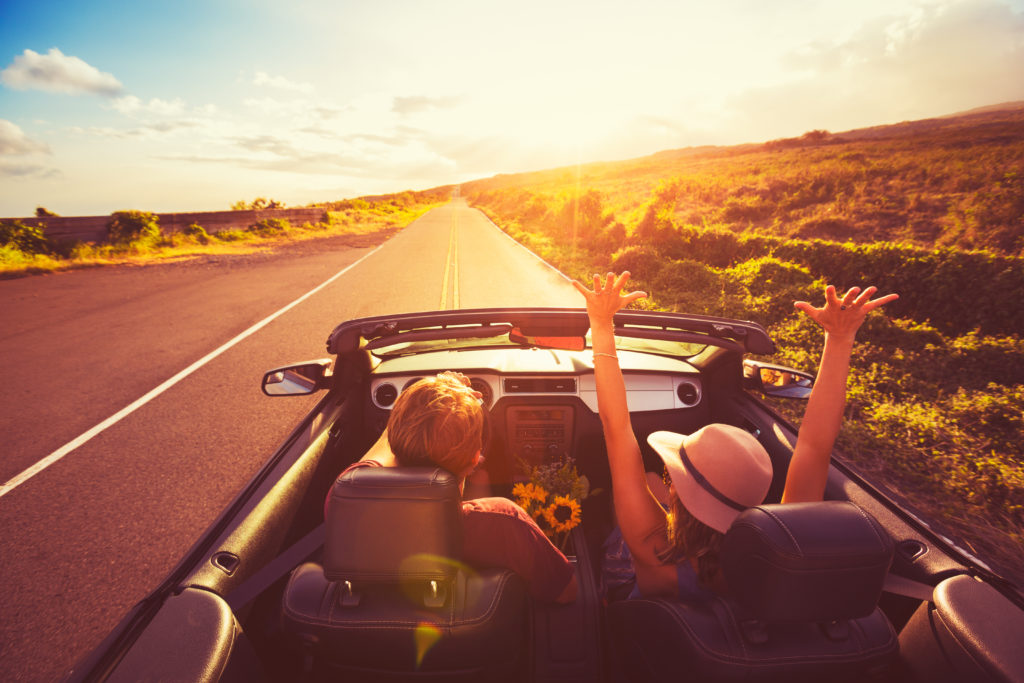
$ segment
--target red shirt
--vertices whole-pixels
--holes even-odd
[[[562,552],[555,547],[528,513],[510,499],[499,497],[472,499],[462,503],[463,543],[463,561],[480,568],[493,567],[510,569],[525,579],[531,596],[544,601],[554,601],[567,587],[575,571]],[[381,466],[375,460],[358,461],[345,470],[365,466]],[[324,505],[325,518],[330,495]]]

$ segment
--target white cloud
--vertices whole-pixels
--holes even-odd
[[[46,144],[30,139],[15,123],[0,118],[0,155],[9,156],[16,156],[51,152]]]
[[[284,77],[280,76],[273,76],[261,71],[257,71],[251,83],[258,86],[265,86],[304,93],[311,93],[313,90],[313,85],[306,83],[300,83],[291,81]]]
[[[430,97],[426,96],[411,96],[403,97],[399,96],[394,98],[392,106],[392,111],[398,114],[402,115],[438,109],[452,109],[460,103],[461,98],[457,96]]]
[[[144,102],[139,98],[133,95],[127,95],[113,100],[113,108],[123,114],[130,115],[138,113],[146,113],[164,116],[174,116],[179,115],[185,111],[185,104],[183,100],[177,99],[170,101],[153,98],[148,102]]]
[[[14,62],[0,73],[0,82],[9,87],[18,90],[39,90],[69,94],[92,94],[113,97],[121,93],[123,85],[111,74],[100,71],[77,57],[66,56],[58,48],[52,48],[45,56],[26,48],[23,54],[15,57]]]
[[[799,69],[803,77],[782,85],[748,90],[729,102],[737,129],[751,141],[773,136],[797,134],[816,127],[838,131],[868,125],[953,113],[988,104],[1024,99],[1024,15],[996,0],[962,0],[942,5],[923,5],[908,14],[878,18],[865,24],[845,41],[828,44],[816,43],[805,46],[787,57],[788,64]]]
[[[0,161],[0,176],[22,179],[34,179],[39,180],[53,178],[62,175],[57,169],[38,164],[26,162],[16,162]]]

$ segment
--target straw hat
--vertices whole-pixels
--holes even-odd
[[[663,461],[669,473],[676,495],[691,514],[705,524],[722,533],[728,530],[733,520],[745,509],[762,503],[771,484],[773,473],[771,460],[767,452],[754,436],[740,428],[723,424],[710,424],[688,436],[666,431],[652,432],[647,441]]]

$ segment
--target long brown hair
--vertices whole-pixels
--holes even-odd
[[[698,582],[705,587],[720,590],[724,585],[720,562],[720,547],[724,534],[702,523],[688,512],[677,496],[673,492],[670,509],[667,515],[667,533],[669,545],[656,556],[660,561],[667,564],[676,564],[696,560]]]

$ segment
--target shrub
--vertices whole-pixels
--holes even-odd
[[[663,258],[653,249],[643,246],[632,245],[619,250],[612,256],[611,265],[614,272],[629,271],[634,278],[643,282],[652,283],[656,281],[661,270]]]
[[[157,215],[149,212],[125,210],[114,212],[107,226],[108,237],[111,242],[117,244],[126,244],[135,242],[150,243],[159,240],[162,236],[159,226],[159,219]]]
[[[193,222],[186,227],[182,233],[194,241],[203,244],[208,244],[210,237],[206,230],[201,225]]]
[[[11,245],[26,254],[48,254],[52,252],[50,241],[45,237],[42,227],[26,225],[19,220],[11,221],[0,221],[0,245]]]
[[[252,234],[245,231],[239,230],[222,230],[214,233],[213,237],[219,241],[228,242],[242,241],[250,238]]]
[[[290,229],[290,223],[285,219],[266,218],[259,221],[248,227],[248,231],[263,236],[272,236],[279,235]]]

